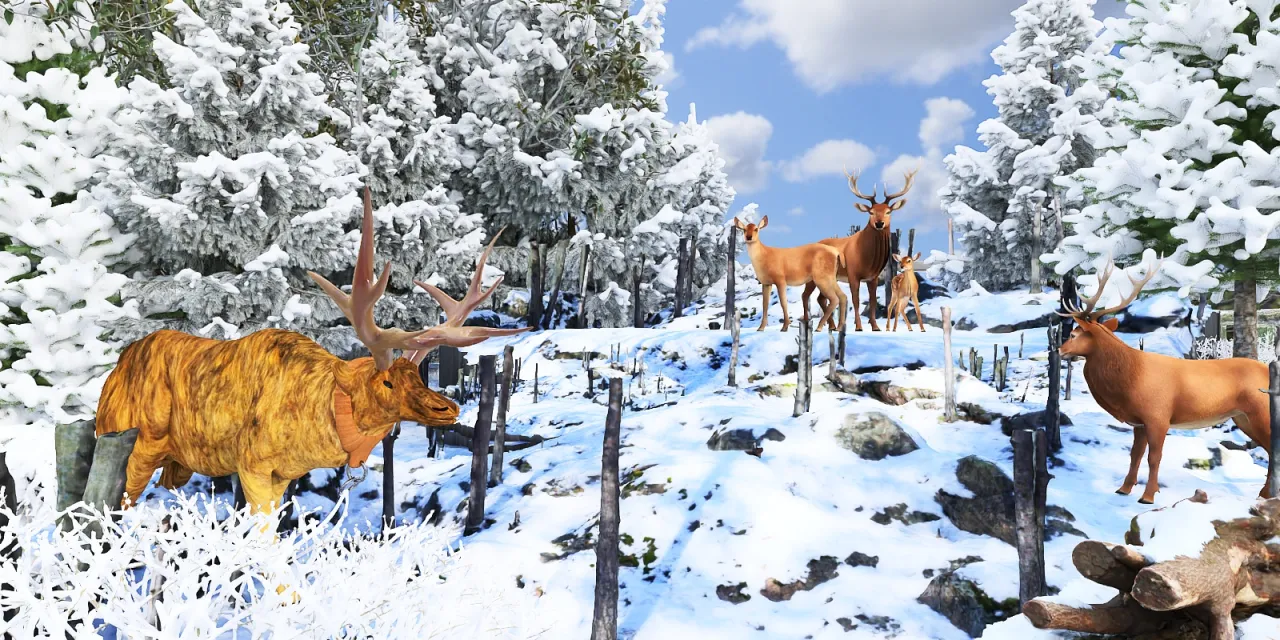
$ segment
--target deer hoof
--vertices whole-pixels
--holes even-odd
[[[1148,499],[1145,497],[1138,499],[1138,504],[1150,505],[1154,504],[1154,499]]]

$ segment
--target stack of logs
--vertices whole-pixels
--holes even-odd
[[[1273,616],[1280,600],[1280,499],[1270,499],[1251,508],[1251,517],[1213,522],[1217,537],[1207,543],[1198,557],[1182,557],[1155,563],[1135,547],[1091,540],[1078,544],[1073,553],[1073,563],[1082,576],[1121,592],[1107,603],[1078,608],[1038,598],[1024,605],[1023,612],[1035,627],[1098,634],[1124,634],[1138,637],[1184,629],[1187,637],[1206,637],[1210,640],[1234,640],[1234,618],[1239,619],[1268,608]],[[1199,490],[1190,501],[1207,502],[1206,494]],[[1199,633],[1197,627],[1202,624],[1207,628],[1207,637]]]

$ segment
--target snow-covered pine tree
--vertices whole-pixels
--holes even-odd
[[[140,76],[129,83],[130,100],[119,116],[111,151],[115,164],[94,195],[122,229],[137,236],[128,262],[136,280],[126,289],[126,298],[137,298],[143,320],[122,325],[118,333],[136,338],[163,326],[218,338],[236,337],[270,325],[305,331],[340,354],[356,345],[338,310],[324,296],[305,275],[306,269],[330,276],[352,267],[359,235],[355,228],[363,166],[355,155],[341,149],[321,126],[344,123],[344,115],[329,106],[320,77],[307,70],[308,46],[296,41],[298,30],[288,5],[274,0],[200,0],[198,12],[181,0],[168,4],[177,38],[155,33],[155,45],[172,88],[166,89]]]
[[[477,255],[487,241],[481,214],[463,213],[445,186],[460,165],[459,149],[449,117],[437,114],[435,94],[444,82],[410,45],[413,27],[406,21],[379,16],[375,34],[359,54],[358,81],[345,83],[345,93],[362,92],[344,102],[358,105],[352,114],[357,120],[351,128],[337,133],[342,146],[360,157],[368,171],[367,182],[373,193],[378,256],[392,262],[392,275],[385,298],[385,322],[396,326],[413,327],[436,325],[440,307],[412,281],[418,279],[451,291],[465,290]]]
[[[1141,254],[1165,254],[1164,267],[1151,286],[1174,286],[1183,296],[1194,290],[1212,292],[1218,300],[1229,286],[1234,289],[1237,356],[1256,357],[1256,304],[1270,284],[1280,279],[1280,215],[1280,93],[1277,89],[1280,54],[1280,2],[1243,0],[1203,0],[1149,3],[1129,2],[1126,19],[1108,23],[1109,39],[1122,45],[1118,55],[1089,59],[1087,73],[1113,83],[1119,97],[1107,105],[1115,111],[1115,121],[1096,141],[1101,153],[1094,164],[1059,182],[1091,204],[1066,219],[1072,229],[1056,259],[1059,274],[1084,263],[1101,268],[1110,253],[1118,261]]]
[[[127,278],[107,268],[129,242],[83,194],[100,169],[97,158],[102,148],[105,124],[124,93],[103,69],[92,65],[93,49],[101,47],[84,2],[70,8],[60,1],[13,0],[0,3],[0,156],[0,424],[7,428],[64,424],[92,417],[104,379],[116,358],[117,344],[104,329],[117,318],[133,312],[132,305],[119,305],[118,293]]]
[[[979,151],[961,146],[945,159],[951,179],[943,195],[943,207],[953,217],[968,257],[965,277],[980,280],[988,289],[1002,290],[1030,283],[1034,289],[1042,283],[1031,276],[1039,271],[1039,256],[1055,249],[1060,238],[1056,207],[1067,211],[1073,204],[1062,200],[1052,180],[1093,162],[1093,148],[1083,134],[1092,126],[1103,96],[1095,92],[1077,93],[1081,80],[1073,61],[1087,54],[1101,25],[1092,15],[1093,0],[1030,0],[1014,11],[1015,29],[991,55],[1002,71],[983,82],[998,108],[999,115],[980,124],[977,132],[987,150]]]

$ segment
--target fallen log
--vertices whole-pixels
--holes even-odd
[[[1180,556],[1156,563],[1134,547],[1090,540],[1078,544],[1073,553],[1073,563],[1084,577],[1121,591],[1112,601],[1087,607],[1072,607],[1039,597],[1025,604],[1023,612],[1035,627],[1098,634],[1140,634],[1156,632],[1193,621],[1205,623],[1209,640],[1232,640],[1236,637],[1233,619],[1240,620],[1265,607],[1280,605],[1280,536],[1280,498],[1260,502],[1250,510],[1250,517],[1213,522],[1216,537],[1208,542],[1197,557]],[[1208,498],[1198,491],[1192,502],[1204,502]]]
[[[474,435],[474,427],[456,424],[439,430],[440,443],[446,446],[466,447],[470,449]],[[530,448],[555,438],[545,438],[541,436],[525,436],[507,433],[504,439],[504,452],[517,451]],[[492,440],[489,452],[493,451]]]

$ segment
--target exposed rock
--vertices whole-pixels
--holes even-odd
[[[842,369],[838,369],[827,376],[827,379],[838,391],[850,394],[858,394],[862,393],[862,381],[857,375]]]
[[[1011,436],[1013,431],[1024,429],[1032,430],[1048,426],[1048,419],[1046,410],[1038,410],[1014,415],[1001,417],[1001,430],[1007,436]],[[1069,416],[1060,412],[1060,427],[1072,426],[1072,422]]]
[[[1003,324],[994,326],[987,329],[987,333],[995,333],[999,334],[1010,333],[1035,328],[1047,328],[1058,317],[1055,312],[1051,311],[1046,314],[1039,317],[1010,324]]]
[[[1003,419],[1004,416],[987,411],[982,407],[974,403],[964,402],[957,403],[957,413],[961,419],[972,422],[985,425],[990,425],[997,419]]]
[[[523,458],[518,458],[510,462],[510,465],[520,472],[527,473],[531,471],[532,469],[531,465]]]
[[[759,440],[764,441],[762,440],[776,441],[780,442],[785,440],[787,437],[775,428],[769,428],[760,438]]]
[[[777,441],[785,440],[785,435],[774,428],[769,428],[762,436],[756,437],[752,429],[734,429],[715,432],[707,442],[708,449],[719,451],[745,451],[749,452],[761,449],[761,444],[764,440]]]
[[[877,412],[865,414],[850,414],[846,416],[844,425],[838,429],[835,435],[837,442],[843,447],[868,460],[880,460],[890,456],[901,456],[920,448],[903,428],[887,415]]]
[[[853,567],[866,566],[874,568],[878,566],[879,556],[871,556],[855,551],[845,559],[845,563]]]
[[[910,371],[922,369],[925,365],[923,361],[918,360],[910,363],[899,365],[869,365],[852,369],[852,373],[860,375],[864,375],[874,373],[900,368]]]
[[[871,517],[872,521],[882,525],[886,525],[895,520],[909,526],[920,523],[940,520],[941,518],[935,514],[926,512],[916,511],[907,512],[908,506],[904,503],[899,503],[876,513]]]
[[[927,389],[900,387],[885,381],[863,381],[862,388],[866,394],[886,404],[900,406],[917,399],[936,399],[941,395],[934,391]]]
[[[742,591],[747,587],[747,582],[741,582],[735,585],[720,585],[716,587],[716,593],[719,599],[734,604],[740,604],[749,600],[752,597]]]
[[[765,587],[761,591],[761,595],[774,602],[787,601],[798,591],[807,591],[833,579],[838,576],[837,569],[839,562],[834,556],[821,556],[820,558],[808,561],[808,574],[805,579],[784,584],[773,578],[767,578]]]
[[[786,375],[796,373],[798,372],[798,356],[794,354],[785,356],[783,368],[779,372],[780,375]]]
[[[952,572],[944,572],[933,579],[917,600],[945,617],[955,626],[973,637],[979,637],[988,625],[1018,613],[1018,603],[1016,597],[997,604],[972,581],[961,578]]]
[[[778,384],[772,384],[749,388],[749,390],[757,393],[762,397],[775,397],[779,398],[788,397],[794,397],[797,385],[792,383],[782,383]]]
[[[896,632],[900,630],[901,626],[897,621],[890,617],[886,616],[869,616],[865,614],[859,614],[854,617],[867,626],[883,634],[888,633],[890,638],[896,637]]]
[[[576,484],[568,485],[562,484],[559,479],[552,479],[541,491],[555,497],[564,497],[581,494],[585,490]]]
[[[581,533],[567,533],[555,539],[551,542],[561,548],[562,553],[558,554],[547,552],[541,553],[541,559],[544,563],[563,559],[575,553],[590,550],[595,547],[595,541],[592,533],[589,529]]]
[[[1014,515],[1014,486],[1012,481],[998,466],[977,456],[967,456],[958,462],[956,476],[964,487],[974,494],[972,498],[955,495],[943,490],[937,492],[935,499],[941,506],[943,512],[958,529],[979,535],[989,535],[1012,545],[1016,545],[1016,533]],[[1069,523],[1075,519],[1068,511],[1055,506],[1048,506],[1046,510],[1046,538],[1067,533],[1081,534]]]

